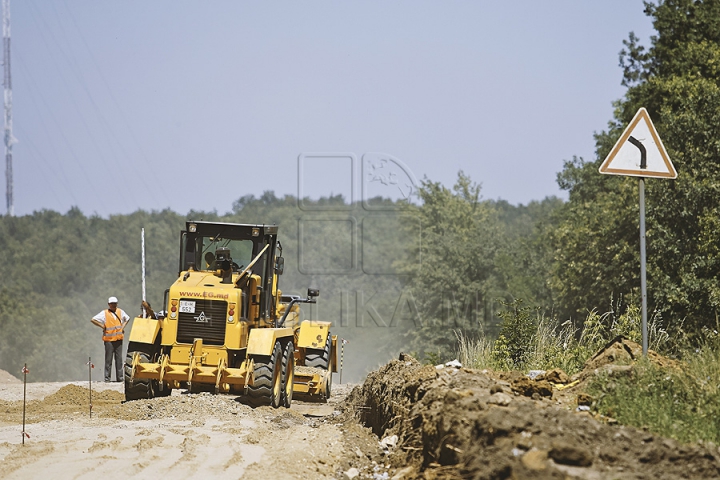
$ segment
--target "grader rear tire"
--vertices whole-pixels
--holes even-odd
[[[256,356],[254,360],[254,384],[248,387],[248,403],[254,407],[270,405],[274,408],[278,408],[281,404],[282,398],[282,349],[280,343],[276,341],[271,356]]]
[[[307,348],[305,356],[305,365],[309,367],[320,368],[327,370],[329,369],[330,354],[332,339],[329,331],[327,339],[324,349],[315,349]]]
[[[290,408],[292,402],[294,385],[294,344],[291,339],[284,347],[282,359],[282,405],[287,408]]]

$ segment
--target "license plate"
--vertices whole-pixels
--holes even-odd
[[[195,308],[196,302],[194,301],[185,301],[181,300],[180,302],[180,306],[179,311],[182,313],[195,313]]]

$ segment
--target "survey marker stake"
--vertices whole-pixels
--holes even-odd
[[[30,438],[29,434],[25,433],[26,411],[26,391],[27,375],[29,372],[29,368],[28,370],[27,365],[25,362],[22,372],[24,376],[23,397],[23,408],[22,431],[22,444],[25,445],[25,437]]]
[[[91,373],[93,367],[94,369],[94,364],[92,364],[90,356],[89,359],[87,363],[88,367],[89,377],[89,415],[91,419],[92,417],[92,380]]]
[[[342,384],[342,378],[343,362],[344,348],[345,344],[349,343],[349,341],[343,338],[341,338],[341,349],[340,370],[340,374],[339,383]]]

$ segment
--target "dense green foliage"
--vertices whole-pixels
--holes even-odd
[[[184,219],[169,211],[112,216],[108,219],[86,217],[75,208],[64,215],[48,210],[21,217],[4,217],[0,222],[0,257],[4,267],[0,282],[0,367],[16,374],[24,363],[30,365],[33,379],[56,379],[81,378],[89,355],[96,365],[101,365],[103,353],[100,330],[89,323],[90,318],[106,306],[107,297],[114,295],[121,299],[120,307],[133,316],[139,314],[141,268],[140,229],[145,226],[147,239],[147,288],[150,302],[159,304],[163,292],[177,273],[177,234]]]
[[[486,334],[497,335],[504,303],[522,299],[525,303],[549,311],[552,303],[548,279],[551,251],[543,239],[553,224],[553,213],[564,203],[553,196],[527,205],[512,206],[503,201],[481,200],[480,187],[460,171],[456,184],[450,189],[438,183],[424,180],[418,190],[421,205],[405,205],[405,230],[420,228],[421,240],[409,246],[413,249],[410,262],[398,262],[400,271],[405,274],[406,288],[417,306],[419,327],[409,332],[409,341],[413,351],[439,359],[453,355],[457,344],[452,331],[457,331],[467,338],[479,338]]]
[[[248,223],[278,223],[286,266],[280,285],[283,292],[301,294],[310,286],[321,289],[319,303],[304,311],[305,317],[333,320],[333,332],[351,341],[345,356],[345,379],[359,378],[366,370],[386,360],[418,336],[423,319],[430,318],[402,282],[409,277],[408,265],[441,265],[448,276],[466,260],[479,255],[480,250],[465,252],[457,248],[456,263],[450,266],[440,250],[435,258],[420,259],[421,226],[416,207],[374,198],[372,204],[384,209],[366,209],[360,204],[347,205],[340,196],[312,202],[305,200],[301,209],[295,196],[278,197],[268,191],[260,197],[246,196],[236,201],[231,212],[221,215],[214,212],[190,212],[186,217],[170,211],[116,215],[109,218],[87,217],[75,208],[63,215],[48,210],[21,217],[0,218],[0,256],[6,267],[0,281],[0,368],[16,373],[25,362],[32,367],[33,380],[81,379],[87,372],[85,363],[90,355],[96,365],[102,364],[103,353],[100,330],[90,324],[90,317],[104,308],[108,295],[120,297],[120,306],[132,316],[138,315],[141,296],[140,229],[146,228],[147,296],[152,305],[160,307],[165,289],[178,277],[179,234],[187,219]],[[504,204],[502,210],[506,223],[514,230],[532,231],[533,211]],[[500,235],[502,221],[492,205],[483,202],[481,223],[493,217]],[[445,354],[455,349],[452,330],[444,329],[442,342]],[[494,254],[490,249],[475,269],[491,268]],[[468,285],[458,276],[454,285],[464,294],[480,283]],[[483,228],[476,226],[477,231],[462,240],[470,245]]]
[[[597,135],[597,159],[593,161],[574,160],[567,162],[559,177],[559,184],[569,191],[569,201],[564,210],[561,223],[553,233],[555,253],[552,282],[558,312],[564,316],[579,316],[615,297],[637,295],[639,287],[638,179],[598,175],[597,168],[639,107],[646,107],[679,174],[677,180],[650,180],[646,182],[649,306],[671,324],[686,318],[685,326],[697,332],[702,326],[715,323],[720,305],[720,249],[718,239],[720,223],[720,33],[720,1],[667,0],[658,5],[646,4],[646,13],[652,17],[657,33],[647,51],[632,33],[621,55],[625,85],[629,87],[624,98],[616,104],[615,117],[608,130]]]

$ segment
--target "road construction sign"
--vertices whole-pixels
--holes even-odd
[[[677,173],[645,108],[640,108],[611,151],[599,169],[602,174],[644,177],[666,178],[673,179],[677,177]]]

